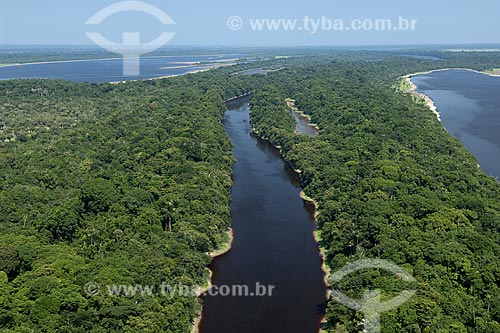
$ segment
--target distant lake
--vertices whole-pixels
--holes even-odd
[[[0,80],[4,80],[20,78],[37,78],[62,79],[77,82],[87,82],[98,83],[122,81],[148,79],[157,77],[186,74],[190,72],[201,70],[206,68],[207,63],[228,62],[232,59],[236,59],[242,56],[237,54],[226,54],[220,55],[165,56],[147,57],[141,58],[141,76],[123,76],[123,63],[122,59],[106,59],[40,63],[0,67]]]
[[[494,77],[466,70],[447,70],[412,77],[412,82],[416,84],[418,91],[427,95],[434,101],[440,114],[444,126],[451,135],[461,140],[467,149],[476,156],[481,167],[485,172],[500,179],[500,77]]]

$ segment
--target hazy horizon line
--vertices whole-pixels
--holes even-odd
[[[347,44],[314,44],[278,45],[256,44],[169,44],[169,45],[158,50],[163,50],[174,47],[214,47],[261,48],[303,48],[307,47],[320,48],[333,48],[356,47],[413,47],[434,46],[432,47],[441,46],[496,46],[500,45],[500,42],[473,42],[469,43],[417,43],[389,44],[385,43]],[[62,44],[42,43],[7,43],[1,44],[0,42],[0,48],[13,47],[89,47],[98,49],[102,49],[99,46],[91,43],[87,44],[72,44],[66,43]]]

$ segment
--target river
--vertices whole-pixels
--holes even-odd
[[[418,91],[430,97],[434,102],[441,116],[442,122],[447,131],[453,136],[461,140],[465,147],[476,156],[481,167],[485,172],[498,179],[500,175],[500,77],[494,77],[467,70],[447,70],[418,75],[411,78],[412,82],[417,86]]]
[[[231,211],[234,238],[231,251],[214,259],[210,268],[213,273],[212,283],[216,287],[246,285],[251,294],[257,292],[255,285],[272,286],[272,292],[262,296],[205,296],[203,314],[200,326],[200,333],[274,333],[279,332],[318,333],[326,304],[326,289],[319,251],[313,233],[315,226],[312,207],[299,197],[300,189],[297,176],[281,158],[276,148],[253,135],[249,117],[248,101],[232,108],[225,113],[225,128],[234,145],[233,153],[237,161],[233,167],[233,181]]]
[[[241,55],[235,54],[223,54],[219,55],[155,56],[145,56],[140,59],[140,76],[123,76],[123,59],[119,58],[107,59],[57,61],[41,63],[25,64],[10,66],[0,67],[0,80],[5,80],[21,78],[32,78],[62,79],[77,82],[84,82],[99,83],[149,79],[167,76],[183,75],[188,73],[206,69],[217,65],[234,63],[235,59],[241,57]]]
[[[299,113],[293,110],[291,111],[296,123],[296,129],[295,131],[297,134],[304,135],[311,137],[316,137],[319,133],[319,131],[315,126],[311,125],[310,121],[302,114]]]

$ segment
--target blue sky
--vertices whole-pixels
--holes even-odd
[[[132,12],[123,12],[110,17],[97,26],[84,25],[85,21],[106,6],[119,1],[113,0],[0,0],[0,44],[91,44],[85,33],[91,31],[97,31],[110,40],[120,41],[123,32],[140,32],[142,41],[152,40],[165,31],[177,33],[170,45],[260,45],[264,46],[327,45],[356,45],[491,43],[500,43],[500,0],[430,0],[415,1],[393,0],[310,0],[306,1],[288,0],[219,0],[215,1],[199,0],[148,0],[144,1],[158,7],[176,21],[176,25],[164,26],[156,19],[144,13]],[[418,20],[415,31],[319,31],[315,34],[305,31],[252,31],[248,20],[258,18],[297,19],[301,23],[304,16],[316,19],[324,17],[331,19],[341,19],[348,23],[353,19],[389,19],[396,20],[400,17]],[[243,21],[243,29],[233,32],[226,25],[229,16],[240,16]]]

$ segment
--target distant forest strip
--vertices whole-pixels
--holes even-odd
[[[283,154],[293,167],[302,171],[301,178],[306,194],[318,202],[320,245],[326,251],[326,263],[333,272],[349,262],[364,258],[380,258],[392,261],[408,270],[419,282],[411,286],[384,271],[371,270],[353,274],[334,287],[360,300],[365,289],[384,289],[383,299],[389,299],[405,289],[417,289],[417,295],[402,306],[382,315],[382,332],[500,332],[500,267],[498,260],[500,253],[500,184],[480,170],[476,160],[459,141],[450,136],[427,107],[414,101],[412,97],[394,90],[402,75],[435,68],[466,67],[482,70],[500,65],[500,55],[469,55],[453,54],[448,60],[432,61],[418,61],[397,57],[375,62],[337,61],[335,57],[304,61],[279,72],[269,74],[265,83],[254,95],[251,106],[251,119],[258,133],[283,149]],[[325,332],[361,332],[363,316],[332,300],[328,304]],[[321,135],[315,138],[294,135],[293,122],[285,103],[285,98],[294,98],[299,108],[309,114],[322,130]]]

